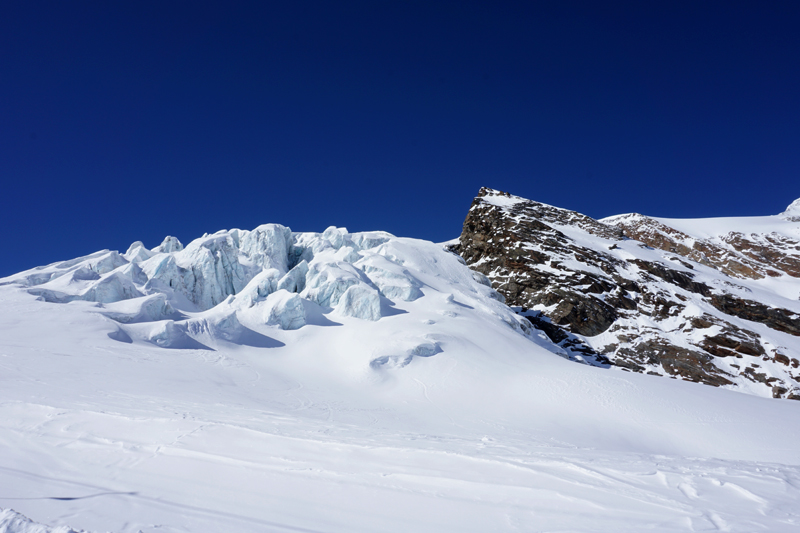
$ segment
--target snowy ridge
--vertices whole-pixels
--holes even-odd
[[[790,221],[795,222],[800,221],[800,198],[790,204],[784,212],[779,215],[780,217]]]

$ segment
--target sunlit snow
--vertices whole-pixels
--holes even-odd
[[[77,530],[120,533],[237,531],[380,532],[592,531],[798,531],[800,519],[800,402],[767,399],[691,383],[576,364],[561,357],[562,351],[505,306],[486,281],[438,244],[373,232],[351,234],[338,227],[319,233],[294,233],[280,225],[264,225],[252,231],[228,230],[182,245],[173,237],[151,251],[137,242],[123,255],[109,250],[0,279],[0,506],[0,531],[24,533]]]

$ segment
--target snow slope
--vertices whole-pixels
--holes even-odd
[[[436,244],[376,232],[351,235],[335,227],[321,234],[299,234],[273,224],[248,232],[231,229],[182,246],[173,240],[151,251],[136,245],[124,255],[107,251],[0,279],[0,508],[0,532],[48,531],[19,517],[18,512],[46,526],[115,532],[302,531],[327,532],[378,531],[797,531],[800,521],[800,403],[760,398],[691,383],[574,364],[536,330],[530,330],[462,260]]]
[[[789,206],[783,213],[774,216],[709,218],[705,219],[674,219],[660,218],[654,219],[665,225],[689,235],[696,240],[704,240],[720,247],[726,247],[732,251],[736,251],[729,243],[731,235],[741,235],[753,242],[759,242],[780,251],[796,261],[800,260],[800,249],[797,245],[800,240],[800,198]],[[778,305],[786,305],[784,299],[800,301],[800,284],[796,276],[784,275],[762,279],[747,280],[752,289],[766,295],[761,297]]]

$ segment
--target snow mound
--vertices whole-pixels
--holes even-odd
[[[208,347],[203,345],[188,335],[186,331],[186,325],[177,325],[173,320],[168,320],[158,324],[158,326],[151,331],[145,340],[163,348],[178,349],[203,349]]]
[[[103,307],[107,310],[103,314],[109,318],[121,323],[153,322],[175,317],[177,313],[170,303],[166,295],[162,293],[158,293],[147,296],[143,296],[137,299],[129,299],[108,304]]]
[[[0,509],[0,533],[85,533],[84,530],[74,530],[66,526],[61,526],[52,528],[33,522],[25,516],[10,509]]]
[[[175,237],[171,236],[167,236],[161,244],[157,247],[152,250],[153,252],[160,253],[168,253],[181,251],[184,248],[181,242]]]
[[[125,259],[132,263],[144,261],[151,258],[155,253],[147,249],[141,241],[137,241],[132,243],[124,255]]]
[[[442,352],[441,346],[436,342],[423,341],[416,344],[412,347],[401,350],[399,354],[384,355],[377,357],[370,362],[371,366],[376,369],[401,368],[406,366],[412,362],[415,357],[431,357]]]

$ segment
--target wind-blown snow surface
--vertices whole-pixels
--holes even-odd
[[[569,362],[542,336],[528,329],[460,259],[435,244],[378,233],[351,234],[332,228],[321,234],[299,234],[273,224],[248,232],[222,232],[183,246],[171,240],[151,251],[138,244],[125,254],[107,252],[30,271],[0,281],[0,508],[0,532],[48,531],[16,514],[49,526],[112,532],[307,531],[796,531],[800,524],[800,403],[761,398],[665,378],[605,370]]]

